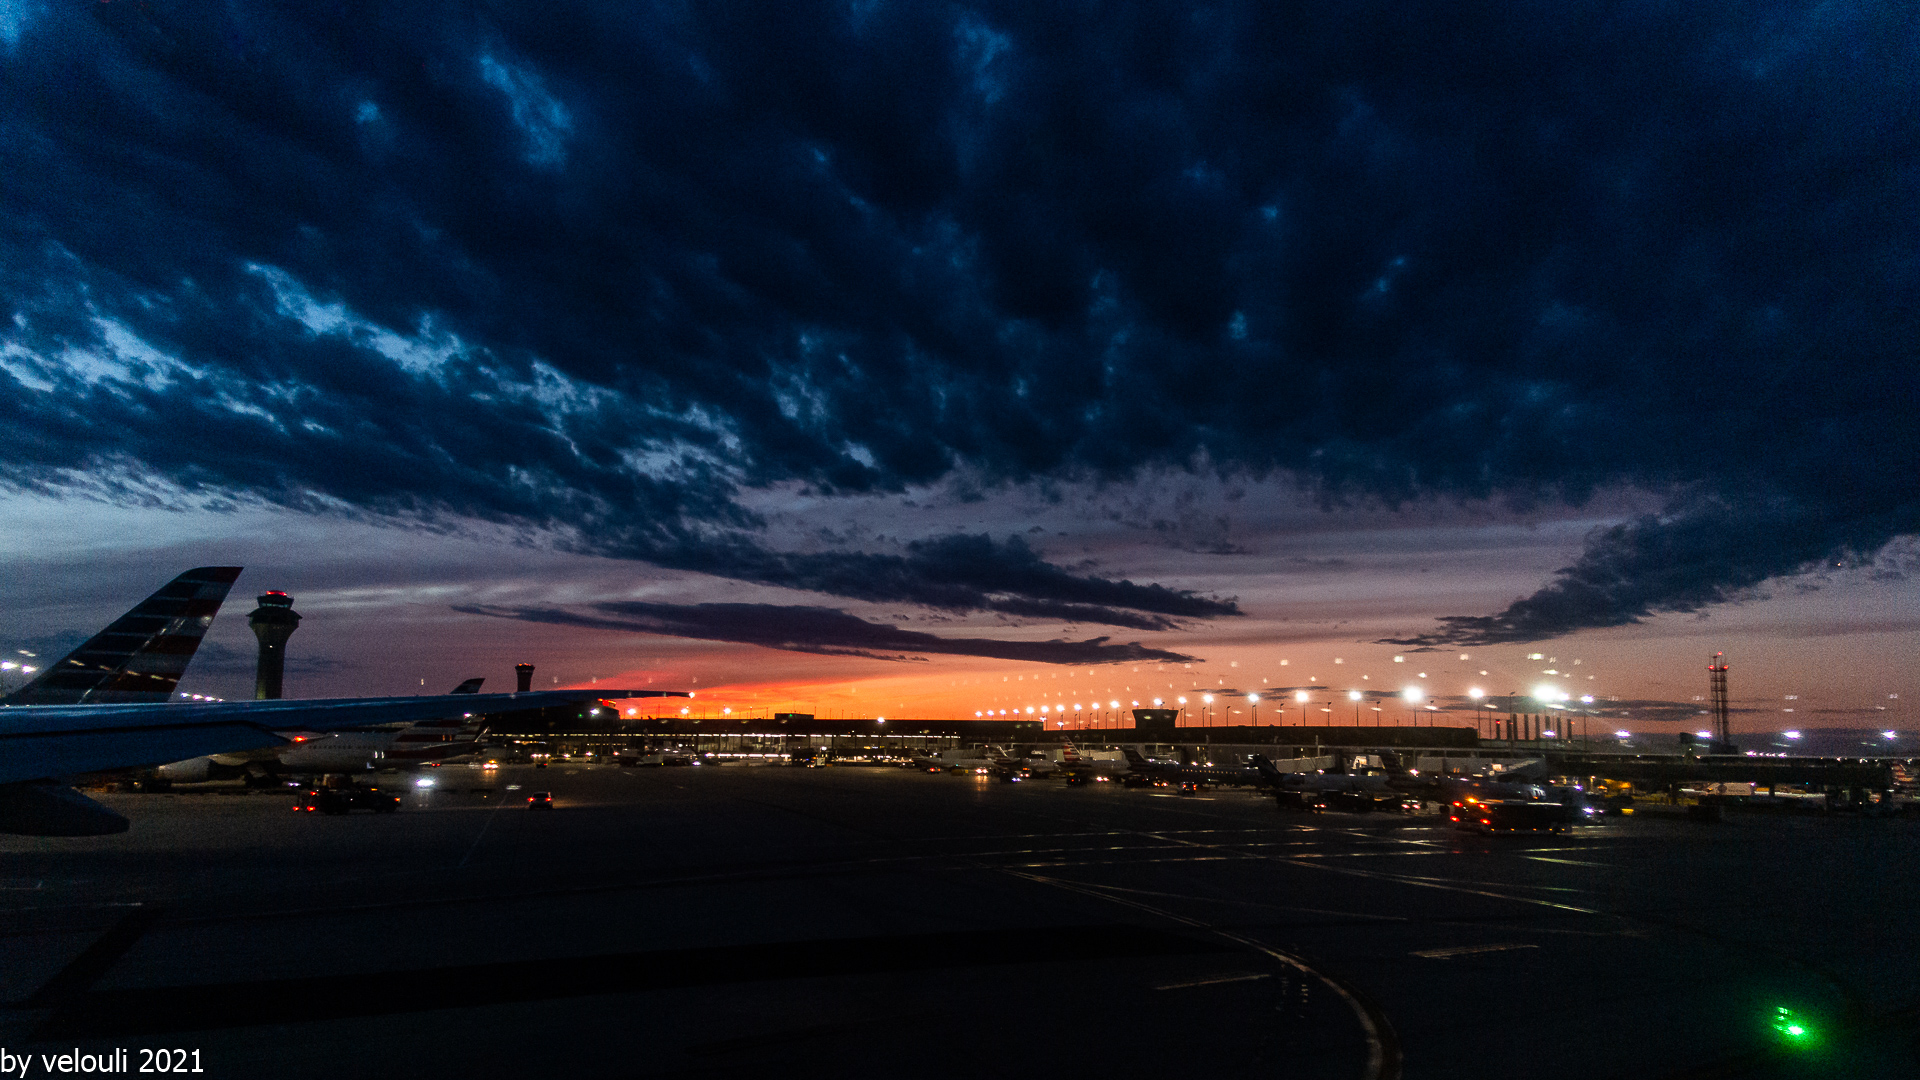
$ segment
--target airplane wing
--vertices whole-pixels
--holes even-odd
[[[188,702],[61,706],[25,706],[0,709],[0,784],[105,770],[161,764],[206,754],[239,751],[283,743],[276,730],[328,731],[462,715],[509,712],[612,698],[688,696],[678,692],[647,690],[613,690],[594,688],[516,693],[333,699],[284,699],[228,702]]]
[[[22,706],[0,708],[0,832],[34,835],[98,835],[126,831],[127,820],[60,782],[59,777],[105,770],[156,765],[204,755],[254,749],[284,742],[274,728],[324,731],[469,714],[496,713],[617,698],[688,696],[680,692],[596,688],[505,694],[473,694],[379,698]]]

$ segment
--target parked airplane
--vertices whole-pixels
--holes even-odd
[[[1341,751],[1326,759],[1327,768],[1287,771],[1262,756],[1254,757],[1255,766],[1268,778],[1281,808],[1314,810],[1327,808],[1365,812],[1377,809],[1403,809],[1409,805],[1407,792],[1395,784],[1393,772],[1382,764],[1376,765],[1374,755]]]
[[[1109,751],[1081,751],[1071,743],[1065,743],[1059,751],[1056,763],[1058,771],[1072,785],[1098,780],[1111,780],[1126,774],[1131,770],[1123,753]]]
[[[1219,766],[1192,761],[1190,755],[1182,762],[1159,761],[1147,758],[1135,747],[1124,747],[1123,752],[1130,768],[1125,782],[1132,783],[1162,781],[1187,787],[1203,784],[1262,785],[1272,782],[1270,774],[1256,765]]]
[[[999,747],[990,745],[985,747],[975,747],[947,749],[931,755],[915,755],[910,759],[916,767],[935,772],[944,771],[993,771],[1005,758],[1005,754]]]
[[[167,700],[239,572],[239,567],[205,567],[185,572],[7,698],[0,709],[0,832],[33,835],[100,835],[126,831],[128,820],[73,789],[63,778],[102,771],[146,767],[197,757],[283,745],[282,729],[329,731],[444,718],[454,711],[479,715],[614,698],[688,695],[674,691],[582,689],[505,694],[464,694],[451,703],[446,696],[219,702],[174,702]]]

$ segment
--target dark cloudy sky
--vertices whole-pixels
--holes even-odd
[[[1920,531],[1920,27],[1907,4],[609,4],[469,5],[0,0],[0,432],[10,634],[45,643],[189,564],[248,562],[242,589],[286,588],[302,599],[313,692],[413,685],[535,650],[555,677],[696,679],[754,700],[867,692],[931,714],[967,714],[993,686],[1159,672],[1194,686],[1292,686],[1279,661],[1393,680],[1428,656],[1512,682],[1532,682],[1563,654],[1606,668],[1621,700],[1689,699],[1706,651],[1735,651],[1757,711],[1812,697],[1852,713],[1887,709],[1920,642],[1913,534]]]

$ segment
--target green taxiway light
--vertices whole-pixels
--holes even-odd
[[[1792,1010],[1785,1007],[1776,1007],[1776,1013],[1772,1025],[1774,1030],[1790,1040],[1799,1041],[1807,1040],[1810,1036],[1808,1028],[1797,1019]]]

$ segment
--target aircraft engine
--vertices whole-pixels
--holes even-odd
[[[205,756],[159,766],[154,771],[159,778],[170,782],[189,783],[203,782],[211,778],[214,764],[210,757]]]

